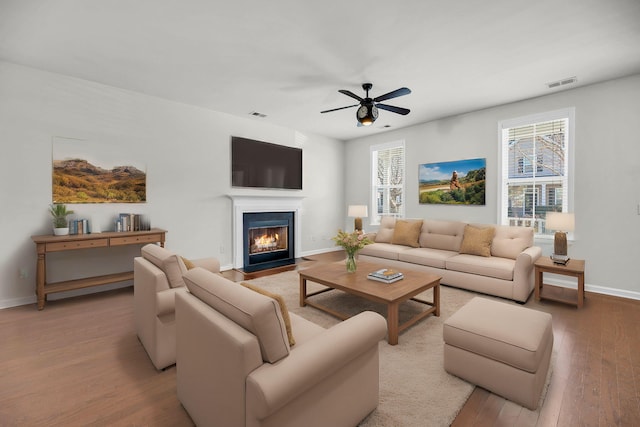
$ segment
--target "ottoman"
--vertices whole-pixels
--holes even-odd
[[[548,372],[553,344],[553,337],[551,315],[523,307],[478,297],[477,296],[444,322],[443,331],[444,345],[444,366],[446,371],[463,379],[532,410],[536,409]]]

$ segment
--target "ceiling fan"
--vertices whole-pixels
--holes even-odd
[[[322,111],[320,113],[326,113],[353,107],[359,106],[356,115],[359,125],[370,126],[378,117],[378,108],[406,116],[411,111],[408,109],[380,103],[382,101],[410,94],[411,90],[405,87],[400,88],[372,99],[369,96],[369,90],[371,90],[373,85],[370,83],[364,83],[362,87],[366,92],[365,99],[348,90],[339,90],[339,92],[360,101],[356,104],[338,108]]]

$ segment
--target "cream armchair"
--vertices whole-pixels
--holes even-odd
[[[199,268],[187,271],[184,279],[189,292],[176,294],[177,352],[177,396],[197,426],[258,426],[353,427],[377,407],[379,398],[379,361],[378,344],[386,335],[386,320],[378,314],[371,312],[361,313],[326,330],[294,314],[282,310],[276,300]],[[289,345],[283,313],[289,316],[295,345]]]
[[[134,259],[134,318],[137,335],[155,367],[160,370],[176,363],[175,348],[176,344],[175,331],[175,294],[186,291],[182,275],[187,272],[183,259],[170,251],[155,244],[147,244],[141,250],[141,256]],[[192,261],[194,265],[201,266],[212,272],[219,272],[219,261],[213,257]]]

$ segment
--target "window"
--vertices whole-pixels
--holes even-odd
[[[501,175],[499,181],[499,223],[505,225],[533,226],[537,235],[553,235],[554,230],[547,230],[545,226],[546,212],[568,212],[571,206],[572,196],[572,168],[574,109],[572,108],[500,122],[499,126],[500,134],[500,164]]]
[[[387,216],[404,217],[404,183],[405,167],[404,140],[391,143],[373,146],[371,147],[372,183],[372,209],[371,224],[379,224],[381,216]]]

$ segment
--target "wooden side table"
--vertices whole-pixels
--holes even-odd
[[[536,300],[545,299],[575,305],[579,308],[583,307],[584,295],[584,276],[585,260],[570,259],[566,265],[554,264],[552,260],[548,257],[541,257],[534,263],[535,273],[535,296]],[[561,275],[576,277],[578,282],[577,290],[552,285],[543,283],[543,272]]]

